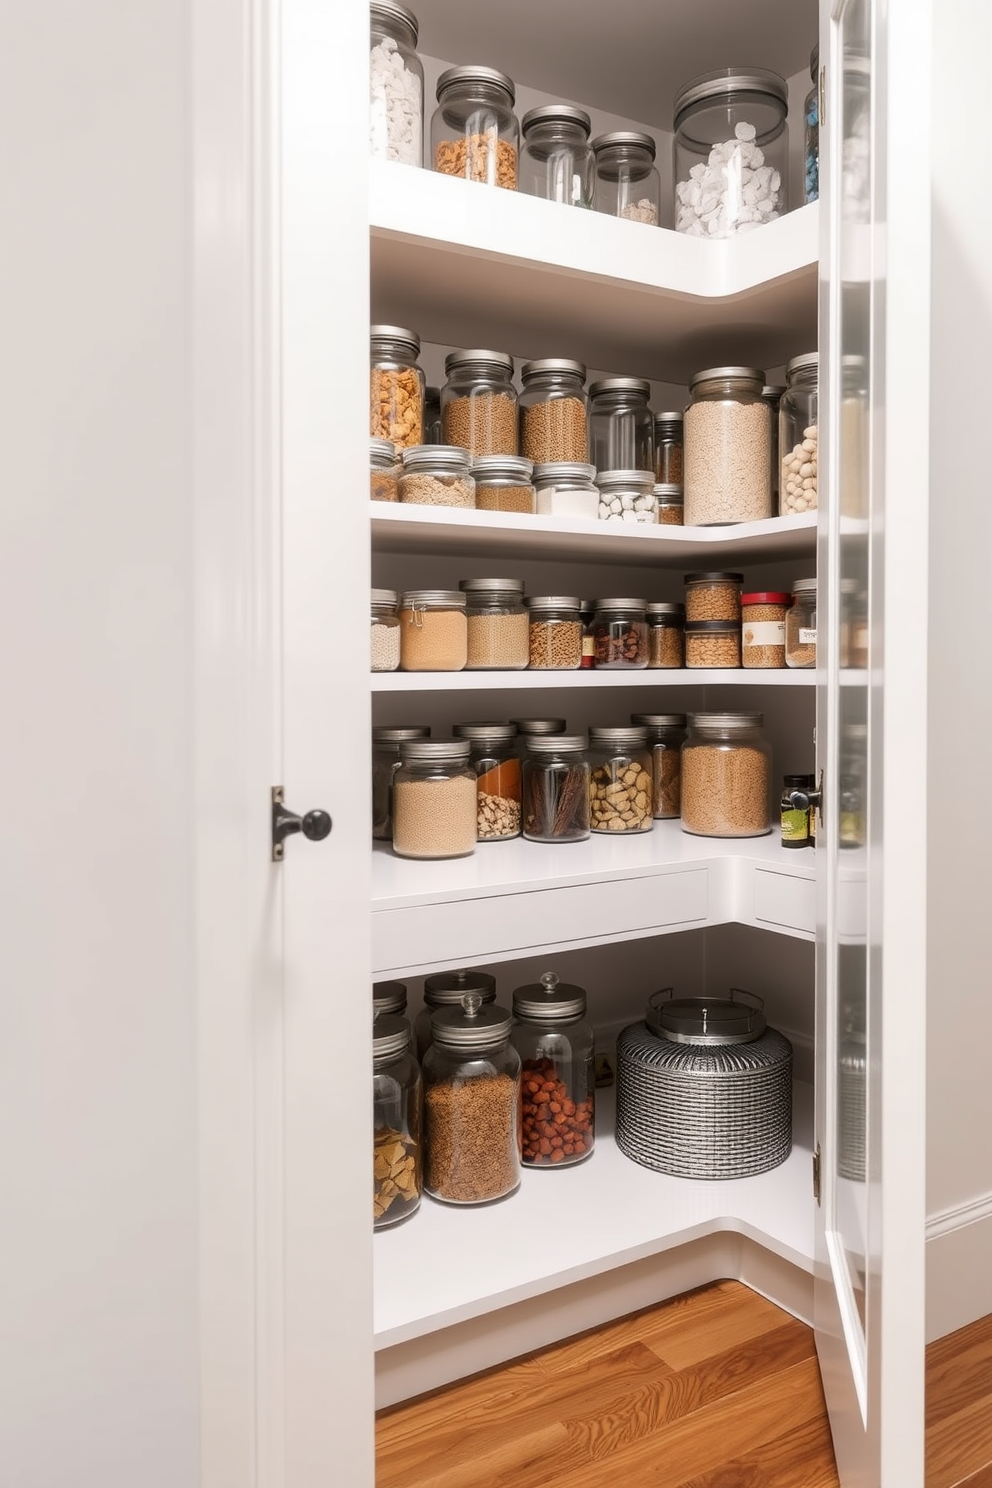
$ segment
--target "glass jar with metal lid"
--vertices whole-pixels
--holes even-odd
[[[592,141],[596,172],[594,206],[597,211],[627,220],[656,226],[660,224],[661,178],[656,166],[656,143],[650,134],[631,130],[619,130],[602,134]]]
[[[817,653],[817,580],[813,578],[794,580],[792,594],[792,603],[786,613],[785,638],[785,663],[788,668],[815,668]]]
[[[494,1003],[497,995],[496,980],[490,973],[474,968],[463,968],[454,971],[434,973],[425,978],[423,992],[424,1005],[414,1020],[414,1033],[417,1057],[422,1062],[432,1039],[431,1019],[439,1008],[461,1008],[463,995],[476,994],[482,1003]]]
[[[779,511],[780,481],[779,438],[778,419],[780,401],[785,389],[785,385],[765,385],[762,390],[762,399],[768,405],[771,417],[770,456],[771,488],[772,511]]]
[[[505,1197],[518,1189],[521,1174],[520,1083],[521,1059],[510,1041],[512,1014],[496,1003],[483,1003],[478,993],[465,993],[459,1007],[440,1008],[432,1016],[432,1040],[423,1060],[425,1148],[424,1188],[434,1198],[452,1204],[478,1204]]]
[[[423,67],[417,52],[419,25],[415,14],[399,0],[370,0],[370,141],[372,157],[397,161],[418,167],[423,166]]]
[[[477,783],[475,771],[469,763],[470,745],[466,739],[404,741],[401,745],[401,762],[393,780],[393,850],[398,856],[417,859],[439,859],[465,856],[475,852],[477,837]]]
[[[537,515],[597,520],[599,495],[595,480],[595,466],[585,462],[551,462],[534,465],[534,479]]]
[[[418,445],[402,451],[402,471],[399,481],[399,498],[401,503],[473,509],[475,505],[475,483],[471,473],[471,459],[467,451],[459,447],[443,445]]]
[[[375,1014],[394,1014],[402,1016],[406,1013],[408,998],[407,986],[403,983],[392,979],[373,983],[373,1010]]]
[[[653,489],[657,508],[657,520],[660,525],[684,525],[684,498],[682,485],[656,484]]]
[[[394,326],[378,324],[370,326],[370,436],[389,440],[400,450],[421,444],[423,440],[423,424],[425,377],[419,365],[420,337],[414,331]]]
[[[565,462],[585,463],[589,460],[588,402],[584,386],[587,371],[581,362],[565,358],[546,358],[524,363],[521,368],[522,389],[519,398],[521,451],[538,465]]]
[[[370,442],[370,499],[374,501],[395,502],[399,501],[398,480],[400,466],[395,447],[390,439],[372,438]]]
[[[720,238],[751,230],[788,211],[788,89],[785,80],[770,70],[756,68],[741,72],[727,67],[691,79],[674,100],[675,230],[694,236]]]
[[[716,525],[766,519],[772,515],[771,486],[771,411],[761,394],[766,381],[762,370],[740,366],[711,367],[695,374],[690,383],[690,401],[684,416],[685,456],[685,521],[687,525]]]
[[[473,460],[486,455],[518,455],[518,429],[517,392],[512,381],[514,366],[512,357],[502,352],[478,349],[451,352],[445,358],[446,381],[441,390],[441,413],[443,438],[446,444],[459,446],[468,451]]]
[[[787,384],[779,404],[777,437],[780,454],[780,513],[784,515],[818,509],[818,353],[812,352],[793,358],[786,367]]]
[[[688,735],[682,747],[681,815],[683,832],[709,837],[734,838],[766,835],[771,829],[771,749],[764,735],[764,718],[761,712],[691,713],[687,716]]]
[[[684,477],[683,446],[683,424],[684,416],[681,410],[657,413],[654,417],[655,476],[656,484],[682,488]]]
[[[561,204],[586,208],[592,208],[595,182],[595,158],[589,142],[591,123],[589,115],[582,109],[567,104],[548,104],[531,109],[522,117],[521,128],[523,141],[520,158],[519,189],[524,193]]]
[[[687,621],[685,628],[685,664],[688,669],[724,668],[739,668],[741,664],[741,633],[739,621],[715,619],[713,620]]]
[[[675,669],[684,666],[684,644],[685,608],[683,604],[667,602],[650,602],[645,609],[648,628],[648,669]]]
[[[472,474],[475,481],[475,503],[478,510],[512,512],[531,515],[535,512],[535,492],[533,482],[533,462],[524,456],[493,455],[476,457],[472,465]]]
[[[601,598],[596,601],[596,611],[593,623],[595,669],[646,669],[648,662],[646,600],[634,598]]]
[[[437,107],[431,120],[431,142],[433,169],[440,173],[511,190],[517,187],[519,143],[519,125],[514,111],[515,87],[508,75],[486,66],[470,65],[450,68],[441,74],[436,85]]]
[[[807,204],[818,200],[819,168],[819,92],[818,83],[819,61],[819,49],[817,44],[812,50],[810,58],[810,76],[812,85],[804,101],[804,199]]]
[[[372,728],[372,836],[374,840],[392,840],[392,800],[393,778],[400,765],[400,745],[410,739],[424,739],[430,736],[430,725],[376,726]]]
[[[398,597],[396,591],[384,589],[371,589],[371,672],[386,672],[398,670],[400,661],[400,624],[397,612]]]
[[[590,825],[592,833],[644,833],[653,829],[653,794],[652,759],[645,728],[636,725],[613,727],[593,727],[589,733],[590,794]]]
[[[681,747],[686,737],[686,715],[682,713],[655,714],[637,713],[631,715],[631,722],[645,729],[652,755],[653,815],[655,819],[678,819],[681,809]]]
[[[373,1226],[376,1230],[393,1225],[411,1216],[420,1206],[422,1186],[421,1070],[411,1048],[412,1031],[407,1018],[389,1013],[376,1013],[373,1027]]]
[[[589,389],[590,447],[592,460],[596,472],[635,469],[654,472],[654,419],[649,406],[650,383],[643,379],[631,377],[609,377],[594,382]]]
[[[580,616],[580,602],[578,596],[533,596],[526,600],[529,617],[529,667],[533,670],[574,670],[580,668],[582,659],[582,626]]]
[[[532,841],[553,843],[585,840],[590,835],[589,770],[586,734],[529,734],[523,766],[523,837]]]
[[[510,719],[517,732],[516,747],[518,753],[523,760],[527,755],[529,741],[533,738],[559,734],[563,734],[567,728],[565,718],[543,717],[530,718],[520,717]]]
[[[684,576],[686,595],[686,620],[692,622],[711,620],[723,620],[739,622],[741,617],[740,588],[743,582],[743,574],[731,571],[693,571]]]
[[[401,669],[405,671],[461,671],[467,665],[468,647],[466,596],[461,591],[425,590],[404,591],[400,601],[401,647]]]
[[[511,1039],[522,1061],[522,1161],[525,1167],[569,1166],[588,1158],[595,1144],[595,1042],[592,1027],[585,1021],[587,1000],[585,988],[560,981],[557,975],[548,971],[538,982],[515,988],[512,999],[513,1023]]]
[[[742,664],[744,668],[768,669],[785,667],[785,648],[786,614],[792,602],[791,594],[781,591],[753,591],[741,595],[741,626]]]
[[[654,492],[655,484],[653,471],[641,470],[598,471],[596,479],[600,494],[598,516],[602,522],[657,525],[658,511]]]
[[[459,587],[467,597],[467,670],[522,670],[528,666],[528,615],[524,600],[524,583],[522,579],[475,578],[460,580]]]
[[[483,723],[458,724],[452,730],[457,737],[468,739],[471,747],[470,761],[477,774],[477,834],[479,842],[513,839],[521,834],[521,762],[516,750],[516,730],[514,724]]]

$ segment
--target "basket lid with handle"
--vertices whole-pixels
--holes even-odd
[[[762,1036],[768,1026],[762,1011],[764,1000],[742,989],[732,988],[728,998],[706,996],[675,998],[671,987],[654,992],[650,997],[645,1022],[655,1035],[671,1042],[715,1047],[753,1042]]]

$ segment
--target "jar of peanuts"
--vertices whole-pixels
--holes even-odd
[[[643,599],[629,598],[607,598],[598,600],[593,625],[595,669],[645,669],[648,664],[648,629],[646,619],[646,603]]]
[[[413,331],[395,326],[378,324],[370,326],[370,433],[371,437],[391,440],[399,450],[421,444],[424,438],[424,411],[425,377],[419,365],[420,337]]]
[[[421,1070],[411,1051],[412,1031],[407,1018],[395,1014],[378,1013],[373,1017],[373,1228],[377,1230],[391,1226],[411,1216],[420,1207],[422,1182],[421,1103]]]
[[[431,143],[433,167],[436,172],[511,190],[517,188],[519,145],[519,124],[514,110],[515,88],[511,79],[500,71],[486,66],[470,65],[450,68],[441,74],[436,85],[437,106],[431,122]]]
[[[432,1039],[431,1021],[434,1013],[441,1007],[460,1008],[462,999],[467,993],[477,994],[483,1003],[495,1003],[497,993],[495,976],[475,968],[463,968],[451,972],[433,973],[425,978],[423,991],[424,1005],[414,1020],[414,1033],[417,1057],[422,1062]]]
[[[479,349],[450,352],[445,359],[446,382],[441,390],[442,435],[445,444],[465,448],[473,460],[481,456],[516,456],[518,452],[518,420],[517,393],[512,381],[514,366],[512,357],[502,352]]]
[[[741,624],[742,664],[743,668],[772,669],[785,667],[786,614],[793,600],[790,594],[777,591],[759,591],[741,594]]]
[[[515,988],[512,1000],[514,1022],[510,1037],[521,1059],[523,1163],[525,1167],[545,1167],[573,1165],[589,1157],[595,1145],[594,1119],[595,1113],[594,1033],[586,1021],[586,991],[580,986],[560,982],[556,974],[548,972],[538,982]]]
[[[587,462],[589,458],[587,399],[584,388],[586,369],[583,363],[565,358],[547,358],[524,363],[521,368],[522,389],[519,399],[521,452],[537,464],[561,462]]]
[[[687,718],[688,732],[682,751],[681,814],[683,831],[700,836],[733,838],[766,835],[771,829],[771,749],[764,734],[762,713],[690,713]]]
[[[655,714],[638,713],[631,715],[631,722],[644,728],[652,755],[653,795],[653,815],[655,819],[677,819],[681,809],[681,747],[686,737],[686,717],[685,713]]]
[[[653,830],[653,792],[652,759],[645,728],[637,725],[591,728],[589,734],[590,792],[590,826],[593,833],[639,833]]]
[[[515,749],[516,730],[513,724],[485,723],[467,723],[454,726],[453,731],[457,737],[467,738],[471,746],[470,761],[477,774],[477,834],[479,842],[513,839],[521,834],[521,760]]]

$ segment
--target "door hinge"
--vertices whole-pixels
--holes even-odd
[[[813,1183],[813,1193],[815,1201],[819,1205],[821,1201],[821,1150],[818,1142],[812,1155]]]

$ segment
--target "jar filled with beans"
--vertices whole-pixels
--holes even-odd
[[[439,590],[412,590],[403,593],[400,603],[400,624],[401,670],[406,671],[460,671],[466,667],[468,656],[468,632],[465,594],[459,591]]]
[[[655,819],[677,819],[681,810],[681,747],[686,737],[686,717],[685,713],[655,714],[638,713],[631,715],[631,723],[645,728],[652,755],[653,794],[653,814]]]
[[[688,669],[718,668],[738,668],[741,664],[741,633],[739,622],[724,620],[687,621],[685,628],[685,664]]]
[[[685,605],[677,603],[654,602],[647,604],[646,613],[648,628],[648,667],[652,669],[676,669],[684,666],[684,645]]]
[[[466,595],[467,635],[467,670],[522,670],[528,666],[528,616],[523,597],[524,581],[516,579],[476,578],[460,580],[459,587]]]
[[[372,836],[374,840],[392,840],[392,802],[393,778],[400,765],[400,746],[407,740],[429,738],[431,730],[430,725],[376,726],[372,728]]]
[[[544,973],[539,983],[520,986],[513,992],[512,1007],[514,1022],[510,1037],[521,1059],[523,1163],[525,1167],[569,1166],[589,1158],[595,1143],[595,1044],[593,1031],[586,1021],[586,991],[577,985],[560,982],[555,973]]]
[[[758,591],[741,594],[742,620],[741,624],[742,662],[743,668],[784,668],[785,662],[786,614],[792,602],[791,594],[777,591]]]
[[[700,836],[734,838],[766,835],[771,829],[771,750],[763,731],[763,713],[697,713],[687,715],[688,733],[682,751],[681,813],[683,831]]]
[[[580,616],[580,601],[578,596],[533,596],[526,600],[529,616],[529,667],[534,670],[574,670],[580,668],[582,661],[582,626]]]
[[[685,520],[687,525],[720,525],[771,518],[771,411],[761,395],[766,382],[762,370],[738,366],[708,368],[694,375],[690,385],[690,401],[684,417],[685,451]]]
[[[472,464],[472,473],[475,483],[475,503],[478,510],[509,512],[531,515],[535,512],[535,492],[532,478],[533,468],[531,460],[522,456],[498,456],[479,456]]]
[[[452,67],[441,74],[436,85],[437,107],[431,120],[431,150],[434,170],[440,173],[511,190],[517,189],[519,148],[519,124],[514,110],[515,90],[513,81],[505,74],[489,66],[469,65]]]
[[[409,740],[401,745],[401,763],[393,782],[393,850],[398,856],[417,859],[444,859],[469,855],[475,851],[477,839],[477,777],[469,763],[470,747],[468,740]]]
[[[683,413],[671,411],[656,414],[654,424],[655,458],[655,479],[658,484],[682,487],[684,479],[683,440]]]
[[[627,726],[592,728],[589,735],[590,789],[590,826],[594,833],[637,833],[653,830],[653,793],[652,760],[645,729],[636,725]]]
[[[422,1096],[420,1067],[411,1050],[412,1030],[406,1018],[395,1014],[376,1013],[373,1030],[373,1228],[377,1230],[391,1226],[411,1216],[420,1207],[422,1184],[421,1104]]]
[[[459,737],[468,739],[471,747],[470,761],[477,774],[477,834],[479,842],[511,839],[521,834],[521,762],[515,748],[516,730],[512,724],[469,723],[457,725],[453,731]]]
[[[512,357],[500,351],[472,349],[452,352],[445,357],[446,381],[441,391],[441,417],[444,442],[467,450],[472,460],[491,455],[514,456],[518,455],[518,420],[517,393],[512,381],[514,366]]]
[[[671,484],[655,484],[654,493],[657,509],[657,520],[660,525],[684,526],[684,499],[682,486]]]
[[[475,485],[467,452],[459,447],[442,445],[419,445],[404,451],[402,458],[402,471],[399,481],[399,499],[401,503],[469,509],[475,508]]]
[[[729,620],[739,624],[741,619],[740,596],[743,575],[735,572],[707,571],[687,573],[684,577],[686,597],[686,620],[692,622],[710,620]]]
[[[519,397],[521,453],[537,464],[565,462],[589,462],[589,452],[587,400],[584,385],[587,371],[581,362],[563,358],[546,358],[524,363],[521,368],[522,389]]]
[[[383,589],[371,589],[371,672],[385,672],[398,670],[400,659],[400,624],[397,612],[398,597],[396,591]]]
[[[402,449],[421,444],[424,438],[423,424],[425,377],[419,365],[420,339],[418,334],[405,328],[378,324],[370,326],[370,436],[390,440],[397,448]]]
[[[370,442],[370,497],[372,501],[389,502],[399,502],[398,482],[400,467],[395,446],[390,439],[372,438]]]
[[[798,668],[811,668],[816,666],[817,644],[817,582],[815,578],[794,580],[791,605],[786,614],[785,661],[787,667]]]
[[[588,741],[585,734],[546,734],[529,736],[523,767],[523,837],[532,841],[552,843],[586,840],[590,834],[590,769],[587,755]]]
[[[779,509],[781,515],[817,510],[818,503],[818,353],[812,352],[793,358],[786,367],[787,384],[778,408],[778,446],[780,454]]]
[[[451,972],[433,973],[425,978],[423,992],[424,1005],[414,1020],[414,1034],[417,1058],[422,1062],[432,1039],[432,1019],[434,1012],[441,1008],[460,1008],[464,996],[469,993],[477,995],[482,1003],[494,1003],[497,995],[496,980],[492,974],[476,968],[462,968]]]
[[[593,628],[595,669],[645,669],[648,664],[648,650],[646,612],[646,601],[634,598],[606,598],[597,600]]]

